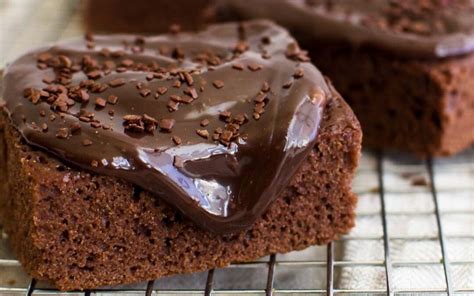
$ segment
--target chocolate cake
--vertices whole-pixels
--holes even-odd
[[[215,0],[175,0],[171,1],[161,0],[136,0],[132,1],[124,0],[83,0],[81,13],[85,29],[90,32],[113,33],[158,33],[167,32],[173,23],[173,28],[180,28],[184,30],[191,30],[195,31],[203,28],[207,24],[216,20],[216,11]]]
[[[289,28],[305,48],[309,49],[314,63],[333,81],[335,86],[347,100],[361,122],[364,132],[364,143],[377,149],[393,149],[411,151],[421,156],[436,155],[451,155],[471,146],[474,141],[474,2],[467,0],[387,1],[353,0],[276,0],[261,0],[250,5],[238,0],[224,0],[225,8],[230,11],[238,18],[270,18]]]
[[[100,286],[130,283],[225,266],[232,262],[247,261],[273,253],[297,250],[316,244],[324,244],[349,231],[354,223],[355,196],[351,191],[351,180],[360,155],[361,133],[359,123],[348,106],[330,84],[310,62],[307,54],[284,29],[266,21],[217,25],[196,34],[183,33],[146,37],[128,35],[94,36],[33,50],[10,64],[3,75],[1,95],[4,102],[0,118],[0,175],[2,184],[7,184],[0,196],[0,216],[15,253],[27,272],[35,278],[49,281],[62,290],[95,288]]]

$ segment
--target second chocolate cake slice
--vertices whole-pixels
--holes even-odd
[[[3,75],[1,96],[4,102],[0,123],[2,151],[0,158],[2,183],[7,184],[0,198],[2,218],[14,251],[25,268],[35,278],[49,280],[61,289],[83,289],[148,280],[168,275],[197,271],[224,266],[233,261],[246,261],[276,252],[284,252],[329,242],[353,227],[355,198],[350,189],[351,180],[359,158],[361,138],[360,127],[352,112],[330,84],[309,61],[306,54],[284,29],[266,21],[255,21],[241,24],[223,24],[196,34],[183,33],[151,37],[129,36],[86,36],[85,40],[67,42],[31,51],[10,64]]]
[[[240,0],[223,0],[224,7],[241,18],[262,17],[272,19],[289,28],[310,53],[315,64],[329,77],[351,106],[360,120],[364,131],[364,143],[376,149],[393,149],[413,152],[421,156],[438,155],[452,155],[472,145],[474,141],[474,5],[470,0],[441,1],[437,0],[376,1],[364,0],[262,0],[250,5]]]

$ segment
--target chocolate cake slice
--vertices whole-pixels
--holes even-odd
[[[149,280],[165,276],[225,266],[232,262],[252,260],[272,253],[296,250],[315,244],[324,244],[349,231],[354,223],[355,197],[351,191],[351,180],[360,155],[361,133],[359,123],[348,106],[330,84],[310,62],[306,54],[285,30],[266,20],[237,24],[223,24],[195,34],[184,33],[147,37],[126,35],[108,36],[86,36],[85,40],[65,42],[31,51],[10,64],[3,75],[1,95],[4,102],[0,118],[1,168],[1,183],[7,185],[0,194],[0,216],[14,251],[28,273],[38,279],[48,280],[62,290],[84,289]]]
[[[379,149],[393,149],[411,151],[421,156],[436,155],[452,155],[472,145],[474,141],[474,2],[467,0],[390,1],[350,0],[307,0],[261,0],[250,5],[238,0],[224,0],[225,8],[239,18],[262,17],[272,19],[289,28],[305,48],[309,49],[314,63],[329,77],[354,110],[364,130],[364,144]]]
[[[82,6],[81,13],[83,24],[86,30],[90,32],[101,33],[137,33],[144,34],[168,32],[169,28],[196,31],[205,27],[208,23],[216,21],[216,0],[175,0],[171,1],[163,0],[136,0],[132,1],[124,0],[82,0]]]

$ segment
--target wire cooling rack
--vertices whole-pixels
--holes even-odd
[[[303,251],[268,256],[253,262],[232,265],[226,268],[190,275],[172,277],[135,285],[104,288],[92,291],[78,292],[59,292],[46,283],[38,282],[26,275],[8,248],[6,234],[0,236],[0,295],[88,295],[92,294],[103,295],[117,294],[128,295],[284,295],[434,295],[474,295],[474,149],[454,158],[418,160],[403,155],[364,152],[353,186],[359,197],[356,226],[349,234],[326,246],[311,247]],[[24,50],[54,40],[82,35],[78,13],[79,2],[71,0],[0,0],[0,67]]]

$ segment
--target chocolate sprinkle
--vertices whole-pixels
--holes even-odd
[[[196,133],[203,138],[207,139],[209,138],[209,134],[208,130],[204,129],[198,129],[197,128]]]
[[[118,87],[124,85],[126,83],[125,79],[121,78],[118,78],[113,80],[108,83],[110,85],[108,86],[114,87]]]
[[[162,95],[166,93],[167,92],[167,88],[165,87],[159,87],[157,91],[158,94]]]
[[[74,123],[70,126],[70,131],[72,135],[76,135],[79,134],[82,128],[80,123],[78,122]]]
[[[174,136],[172,137],[172,141],[173,141],[175,145],[180,145],[182,143],[182,139],[178,136]]]
[[[232,68],[239,70],[244,70],[244,65],[241,63],[234,63],[233,65],[232,63]]]
[[[217,80],[213,81],[213,86],[218,89],[220,89],[224,87],[224,82],[220,80]]]
[[[67,128],[59,128],[56,134],[56,137],[59,139],[67,139],[69,136],[69,129]]]
[[[287,82],[283,84],[283,88],[285,89],[289,89],[292,85],[293,84],[293,80],[291,80],[287,81]]]
[[[304,70],[300,68],[299,68],[297,69],[296,69],[293,75],[294,78],[297,79],[302,78],[304,75]]]
[[[170,132],[173,127],[175,123],[175,121],[176,120],[172,119],[164,118],[166,119],[161,119],[159,122],[159,126],[162,131],[166,132]]]
[[[200,125],[203,127],[205,127],[209,125],[209,120],[207,119],[203,119],[202,121],[201,119]]]
[[[98,97],[100,98],[96,98],[95,103],[96,107],[100,108],[104,108],[105,107],[107,103],[106,100],[102,99],[104,98]]]
[[[149,89],[144,89],[140,90],[140,95],[143,97],[147,97],[151,92],[151,90]]]
[[[117,104],[118,100],[118,97],[117,96],[112,94],[113,95],[109,95],[107,99],[107,101],[108,103],[113,105]]]
[[[257,71],[263,68],[262,67],[262,66],[258,64],[249,64],[248,66],[249,70],[253,71]]]

